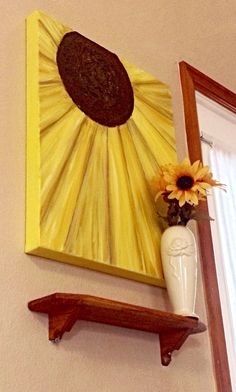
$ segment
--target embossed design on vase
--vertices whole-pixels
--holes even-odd
[[[181,226],[170,226],[163,234],[161,241],[161,251],[162,261],[165,279],[169,297],[174,311],[174,313],[183,315],[185,316],[198,317],[194,311],[195,307],[197,272],[197,249],[194,235],[187,227]]]

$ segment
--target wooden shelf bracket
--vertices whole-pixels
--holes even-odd
[[[28,307],[31,311],[47,313],[49,322],[49,341],[58,342],[62,337],[65,332],[69,332],[77,320],[84,320],[144,331],[159,334],[161,358],[162,366],[168,366],[171,361],[172,351],[179,350],[189,335],[206,331],[206,326],[196,319],[173,314],[171,313],[137,306],[88,295],[78,294],[55,293],[29,302]]]

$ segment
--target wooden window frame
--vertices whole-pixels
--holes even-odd
[[[210,223],[205,221],[199,221],[198,228],[201,256],[201,267],[202,271],[209,331],[210,336],[217,389],[218,392],[232,392],[225,338],[221,308],[214,255],[211,232]],[[186,130],[189,155],[191,161],[202,160],[201,145],[195,93],[197,91],[236,114],[236,94],[226,88],[182,60],[179,64],[182,89]],[[201,206],[208,212],[207,202]]]

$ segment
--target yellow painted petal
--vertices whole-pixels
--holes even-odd
[[[119,127],[120,134],[120,138],[124,155],[125,165],[129,180],[130,200],[130,208],[132,211],[133,227],[136,235],[138,255],[136,262],[140,271],[150,274],[160,274],[160,259],[158,251],[161,236],[161,232],[156,223],[156,216],[154,206],[142,168],[128,127],[125,124]],[[126,259],[127,266],[128,264],[128,258],[131,257],[128,253]],[[117,216],[120,212],[117,208]],[[126,219],[127,214],[125,214]]]
[[[150,181],[156,174],[159,170],[159,163],[154,153],[149,149],[149,145],[143,137],[138,126],[131,117],[127,123],[138,155],[147,179]]]
[[[120,266],[130,270],[133,264],[138,269],[141,267],[138,241],[137,234],[135,227],[134,213],[135,209],[131,190],[128,169],[124,153],[122,140],[120,134],[118,126],[117,128],[110,128],[108,134],[108,168],[109,210],[111,234],[112,264]]]
[[[138,105],[135,100],[135,105],[134,110],[132,114],[131,120],[133,120],[138,131],[139,135],[139,139],[142,139],[142,143],[147,146],[148,150],[152,155],[155,159],[158,165],[159,166],[176,160],[176,151],[170,143],[163,136],[156,128],[155,124],[152,124],[148,117],[148,115],[145,107]],[[165,122],[163,116],[162,127],[165,127]],[[142,157],[139,158],[142,159]]]

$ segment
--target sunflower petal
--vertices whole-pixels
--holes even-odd
[[[192,204],[197,205],[198,205],[199,201],[198,202],[198,198],[195,192],[192,191],[191,194],[191,199],[190,199],[192,203]]]
[[[154,201],[155,199],[155,203],[156,202],[163,192],[164,191],[159,191],[155,196]]]
[[[199,186],[204,189],[207,189],[211,187],[211,185],[206,182],[199,182]]]
[[[171,185],[167,185],[166,188],[168,191],[173,191],[177,190],[177,186],[175,185],[169,184]]]
[[[176,181],[176,175],[170,175],[170,174],[165,172],[164,174],[164,178],[167,183],[175,183]]]
[[[191,166],[191,164],[189,158],[185,158],[180,164],[182,166]]]
[[[187,202],[191,201],[191,191],[185,191],[185,201]]]
[[[180,197],[179,202],[179,206],[182,207],[185,203],[185,195],[183,192],[182,195]]]
[[[176,190],[174,191],[168,195],[168,198],[171,199],[175,199],[179,200],[179,199],[181,196],[183,192],[181,191]]]
[[[200,160],[195,161],[192,165],[192,169],[194,173],[195,174],[196,174],[199,168],[200,162]]]
[[[196,180],[197,180],[201,178],[202,178],[209,173],[209,167],[207,166],[203,166],[196,174]]]
[[[206,196],[206,191],[205,189],[201,187],[201,184],[197,184],[199,183],[195,184],[192,188],[192,191],[196,192],[200,192],[202,195]]]

